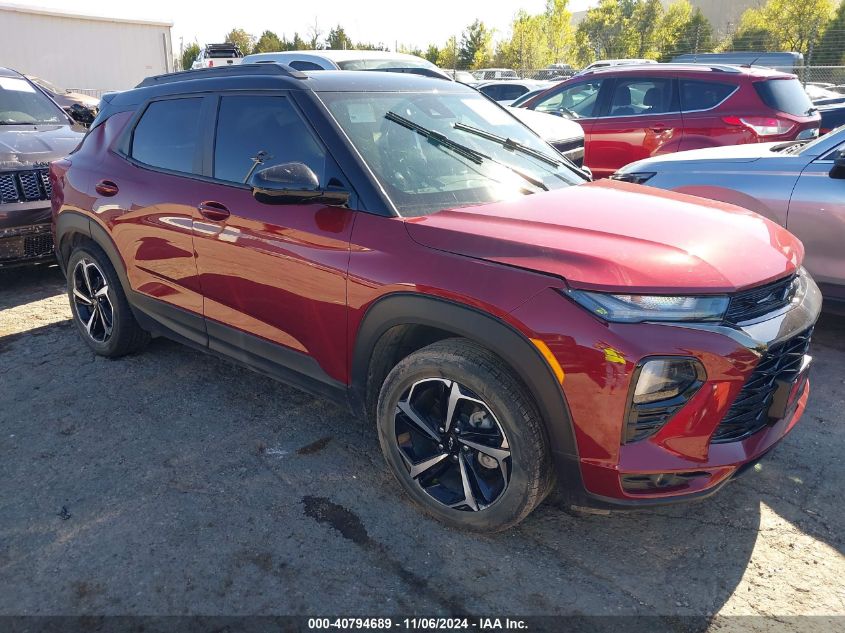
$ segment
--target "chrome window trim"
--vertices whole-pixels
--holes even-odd
[[[644,113],[629,115],[614,115],[610,114],[602,116],[584,117],[584,118],[607,119],[619,119],[632,118],[651,117],[683,114],[679,109],[678,111],[671,111],[656,113]]]

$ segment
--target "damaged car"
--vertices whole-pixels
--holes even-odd
[[[24,76],[12,70],[0,67],[0,267],[42,261],[50,261],[54,258],[51,228],[51,211],[50,202],[52,188],[48,175],[49,162],[68,154],[81,140],[83,133],[65,112]]]

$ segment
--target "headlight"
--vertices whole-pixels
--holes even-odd
[[[648,321],[718,321],[722,319],[729,303],[728,296],[670,296],[615,294],[574,290],[569,290],[565,293],[583,307],[604,320],[612,322],[630,323]]]
[[[610,176],[611,179],[626,182],[637,184],[643,184],[656,175],[656,172],[631,172],[623,173],[617,172]]]

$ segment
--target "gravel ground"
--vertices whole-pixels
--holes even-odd
[[[764,615],[770,618],[715,619],[711,629],[766,628],[793,615],[845,615],[844,503],[845,318],[824,315],[815,335],[811,401],[801,424],[756,471],[699,504],[578,519],[547,503],[514,530],[487,538],[449,530],[417,512],[386,471],[373,430],[341,409],[231,364],[160,339],[139,355],[112,362],[92,355],[73,330],[60,272],[53,267],[0,273],[0,614],[359,614],[537,614]],[[828,630],[828,619],[805,619],[811,629]]]

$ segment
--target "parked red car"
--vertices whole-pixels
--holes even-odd
[[[613,181],[592,183],[509,113],[467,86],[412,75],[323,71],[305,74],[274,63],[180,73],[147,79],[139,88],[108,97],[80,149],[52,165],[54,230],[76,327],[92,351],[112,358],[140,350],[153,334],[164,335],[348,405],[361,417],[373,421],[388,465],[409,496],[434,517],[465,530],[500,530],[519,522],[556,486],[567,503],[579,506],[630,507],[692,499],[713,493],[773,448],[798,422],[809,396],[807,345],[821,306],[818,288],[802,268],[802,244],[778,225],[737,207]]]
[[[597,178],[609,176],[618,169],[634,161],[665,153],[724,145],[814,138],[818,133],[820,118],[796,76],[764,68],[685,64],[651,64],[634,66],[615,66],[582,73],[536,96],[521,106],[574,119],[585,129],[585,163]]]

